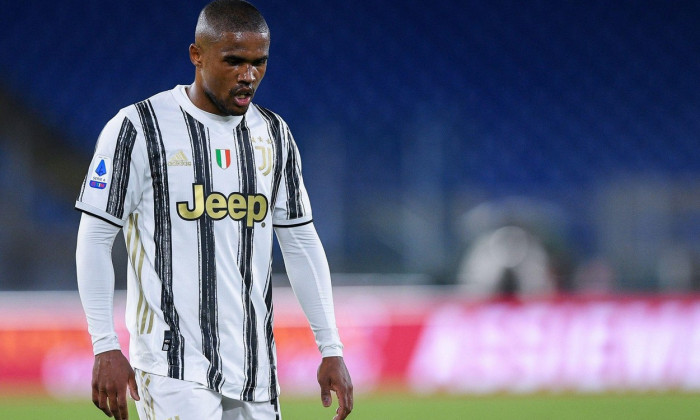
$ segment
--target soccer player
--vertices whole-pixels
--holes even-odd
[[[353,408],[352,383],[342,357],[342,345],[336,328],[328,263],[312,221],[311,207],[302,178],[299,153],[287,124],[276,114],[251,102],[266,70],[270,40],[268,25],[255,6],[240,0],[217,0],[207,5],[200,14],[189,54],[196,71],[192,85],[181,85],[122,109],[107,123],[99,137],[89,170],[75,205],[81,215],[76,254],[78,285],[95,353],[91,399],[106,415],[127,420],[127,393],[134,398],[141,420],[280,419],[272,306],[271,263],[273,230],[278,238],[292,287],[309,321],[322,357],[317,373],[323,406],[331,406],[331,391],[335,392],[339,403],[334,419],[344,420]],[[129,257],[126,316],[130,337],[130,361],[122,354],[113,323],[114,272],[110,249],[119,230],[123,229]]]

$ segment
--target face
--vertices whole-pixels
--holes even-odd
[[[270,40],[268,33],[246,32],[226,32],[218,41],[199,42],[190,46],[190,56],[197,69],[194,88],[195,92],[195,105],[206,111],[220,115],[245,115],[257,88],[265,74],[268,57]]]

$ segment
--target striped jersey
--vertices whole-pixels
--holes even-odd
[[[183,85],[123,109],[107,123],[99,137],[90,167],[76,203],[77,209],[122,227],[129,255],[126,320],[130,335],[130,359],[133,366],[147,372],[200,383],[227,396],[247,401],[267,401],[278,395],[273,319],[271,273],[273,226],[294,226],[312,222],[311,209],[302,178],[298,151],[288,126],[277,114],[253,104],[243,116],[218,116],[199,109],[191,103]]]

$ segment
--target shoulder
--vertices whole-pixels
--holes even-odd
[[[287,124],[281,116],[267,108],[264,107],[257,104],[254,104],[250,109],[252,115],[257,116],[261,118],[270,124],[282,127],[287,128]]]
[[[142,130],[142,121],[146,118],[156,117],[157,114],[161,114],[165,111],[172,111],[178,109],[177,103],[172,94],[172,90],[167,90],[156,94],[150,97],[134,103],[121,109],[114,118],[120,120],[127,118],[138,130]]]
[[[135,103],[123,109],[124,110],[128,110],[132,112],[139,112],[137,111],[145,112],[157,110],[161,108],[168,108],[177,107],[177,102],[173,95],[173,90],[169,90],[160,92],[150,97]]]

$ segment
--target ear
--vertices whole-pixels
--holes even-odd
[[[193,43],[194,44],[190,44],[189,49],[190,60],[195,67],[201,67],[202,65],[202,55],[200,47]]]

